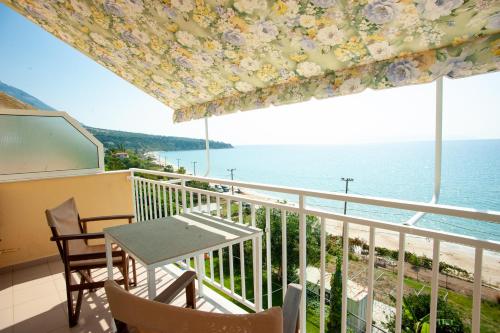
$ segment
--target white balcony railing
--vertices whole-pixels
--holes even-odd
[[[473,275],[471,332],[479,332],[481,319],[481,299],[483,256],[485,250],[500,252],[500,243],[461,235],[350,215],[343,215],[309,206],[305,203],[309,198],[345,202],[350,202],[374,206],[392,208],[415,212],[429,213],[499,223],[500,219],[500,212],[492,211],[482,211],[466,208],[434,204],[311,190],[177,174],[130,168],[136,214],[138,222],[191,211],[196,211],[211,214],[231,220],[233,203],[237,206],[238,216],[235,222],[244,223],[244,207],[250,206],[250,224],[256,226],[256,208],[265,209],[265,233],[266,252],[262,255],[256,253],[256,245],[252,244],[252,265],[261,265],[265,262],[266,285],[262,287],[262,281],[252,281],[253,288],[263,288],[264,299],[268,307],[272,306],[273,284],[272,278],[271,227],[271,210],[279,210],[281,214],[281,231],[282,245],[281,249],[282,267],[281,272],[282,288],[286,291],[287,282],[287,213],[294,213],[299,215],[299,283],[306,289],[306,273],[307,261],[306,244],[307,234],[306,221],[308,215],[318,218],[321,226],[320,244],[319,331],[325,332],[326,300],[325,296],[326,258],[326,234],[325,227],[327,218],[342,221],[342,259],[342,309],[348,309],[347,289],[349,272],[349,234],[350,226],[358,225],[369,228],[367,283],[367,299],[364,322],[364,332],[373,332],[381,329],[372,325],[374,292],[375,234],[380,230],[396,232],[399,238],[395,303],[395,332],[401,332],[405,259],[405,246],[407,236],[419,236],[432,240],[432,260],[430,318],[430,332],[436,332],[439,283],[440,242],[449,242],[468,246],[474,249],[474,268]],[[257,311],[263,309],[263,300],[253,298],[249,293],[247,279],[253,274],[246,274],[245,256],[245,244],[241,243],[236,257],[232,246],[215,254],[210,252],[206,258],[209,269],[203,277],[205,282],[246,306]],[[297,196],[297,204],[292,204],[227,193],[221,193],[188,186],[187,181],[197,181],[275,193],[274,198],[282,194]],[[300,315],[301,330],[305,333],[307,293],[303,294]],[[342,332],[346,332],[348,323],[348,311],[342,311],[341,322]],[[229,257],[229,272],[224,272],[224,262],[223,257],[226,252]],[[217,256],[219,276],[215,277],[214,270],[215,255]],[[235,277],[235,265],[239,262],[239,276]],[[223,283],[229,273],[229,288]],[[235,288],[235,278],[239,279],[239,288]],[[226,211],[221,212],[224,204]]]

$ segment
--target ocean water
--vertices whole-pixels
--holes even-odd
[[[234,174],[235,180],[246,181],[311,189],[343,192],[346,184],[339,179],[343,177],[355,178],[349,185],[349,193],[427,202],[431,199],[433,191],[434,163],[434,142],[415,142],[407,143],[350,145],[280,145],[238,146],[232,149],[211,150],[211,177],[229,179],[228,168],[236,168]],[[447,141],[443,142],[442,181],[440,203],[486,210],[500,211],[500,140],[479,140],[475,141]],[[500,241],[500,224],[428,214],[418,222],[418,226],[447,231],[479,238]],[[413,212],[348,203],[348,214],[385,220],[396,223],[402,223],[412,216]],[[176,151],[174,152],[157,152],[160,157],[177,166],[176,159],[180,159],[180,165],[193,172],[193,161],[197,161],[196,170],[197,175],[204,175],[206,168],[205,151]],[[308,200],[307,204],[343,213],[343,203],[323,200]],[[275,194],[270,195],[291,201],[297,201],[297,197]]]

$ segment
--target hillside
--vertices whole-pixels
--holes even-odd
[[[31,95],[20,89],[11,86],[4,83],[0,80],[0,91],[16,99],[21,102],[31,106],[35,109],[42,110],[49,110],[53,111],[55,109],[44,103],[35,97]]]
[[[181,137],[165,136],[153,135],[96,128],[86,126],[86,129],[90,131],[105,147],[109,149],[122,147],[128,149],[140,151],[164,151],[187,150],[192,150],[205,149],[205,141],[201,139],[197,139]],[[214,141],[210,141],[210,148],[213,149],[234,148],[231,144]]]

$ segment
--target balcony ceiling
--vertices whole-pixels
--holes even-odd
[[[368,87],[378,89],[429,82],[443,75],[454,78],[500,70],[500,2],[496,0],[372,0],[368,1],[334,0],[289,1],[243,0],[228,1],[218,0],[165,0],[49,1],[1,0],[46,30],[173,109],[175,122],[216,115],[308,100],[312,97],[323,98],[360,92]]]

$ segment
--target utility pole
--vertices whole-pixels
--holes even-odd
[[[237,169],[235,168],[230,168],[232,169],[227,169],[227,171],[229,171],[231,175],[231,180],[234,180],[234,171]],[[234,195],[234,186],[232,185],[231,187],[232,195]]]
[[[178,168],[177,170],[181,169],[180,168],[180,159],[179,158],[175,159],[177,160],[177,164]]]
[[[352,178],[346,178],[342,177],[341,180],[342,182],[343,180],[346,184],[345,191],[346,195],[348,192],[349,182],[351,182],[355,180]],[[347,201],[345,201],[344,204],[344,215],[346,215],[347,209]]]
[[[195,161],[194,161],[192,162],[193,166],[193,175],[196,176],[196,164],[199,162]]]

